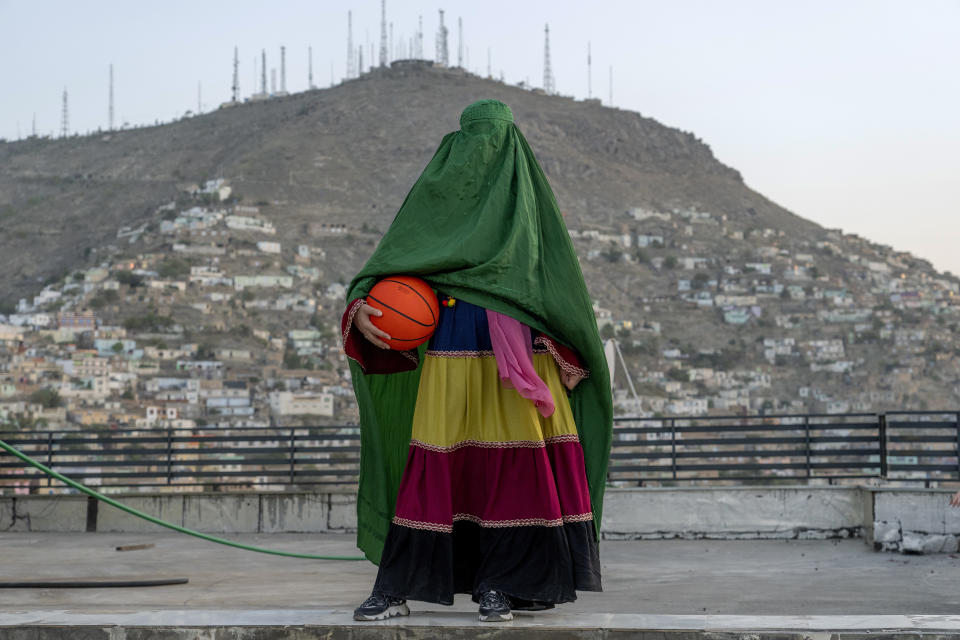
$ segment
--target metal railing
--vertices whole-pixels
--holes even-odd
[[[930,484],[960,480],[960,411],[927,411],[848,414],[616,418],[608,479],[618,486],[668,486],[680,484],[772,484],[872,482]],[[158,429],[121,431],[101,430],[0,433],[0,438],[60,472],[102,490],[280,490],[354,487],[358,477],[360,437],[357,425],[315,427]],[[0,493],[55,492],[68,490],[9,455],[0,453]]]

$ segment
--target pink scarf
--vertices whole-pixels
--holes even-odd
[[[554,401],[551,392],[543,381],[537,374],[533,367],[532,356],[531,332],[529,327],[506,315],[486,309],[492,346],[496,358],[499,376],[504,387],[516,389],[521,396],[532,401],[541,415],[545,417],[551,416],[555,409]]]

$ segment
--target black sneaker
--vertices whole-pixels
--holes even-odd
[[[373,592],[354,612],[353,619],[357,621],[367,621],[382,620],[396,616],[404,616],[409,615],[409,609],[406,603],[405,599],[393,597],[377,592]]]
[[[481,596],[479,607],[479,620],[495,622],[512,620],[513,618],[507,596],[501,592],[492,590],[485,593]]]

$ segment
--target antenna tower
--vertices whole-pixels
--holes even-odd
[[[356,75],[355,58],[354,59],[355,53],[353,42],[352,29],[352,11],[348,11],[348,26],[347,49],[347,61],[346,78],[348,79],[352,78]]]
[[[313,80],[312,61],[312,47],[308,47],[308,89],[314,89],[315,87]]]
[[[62,106],[61,129],[61,137],[65,139],[68,135],[69,127],[68,104],[68,96],[67,89],[65,88],[62,95]]]
[[[613,76],[612,65],[610,65],[609,70],[609,88],[608,105],[613,107]]]
[[[270,87],[271,91],[271,94],[276,94],[277,92],[276,72],[276,68],[271,68],[271,83]]]
[[[266,58],[265,49],[262,50],[261,75],[261,94],[266,95],[267,93],[267,77]]]
[[[417,59],[423,59],[423,27],[422,14],[419,17],[419,24],[417,33],[415,38],[416,42],[414,52],[414,57]]]
[[[544,70],[543,89],[547,95],[553,95],[555,92],[554,78],[552,72],[550,54],[549,25],[545,24],[545,29]]]
[[[591,44],[592,43],[588,42],[587,68],[588,74],[588,99],[592,99],[592,75],[591,77],[592,69],[591,48]]]
[[[398,57],[396,50],[394,47],[394,26],[393,22],[389,22],[389,43],[388,54],[387,58],[388,63]]]
[[[439,11],[439,25],[436,40],[436,66],[447,67],[449,63],[449,56],[447,42],[448,31],[443,22],[444,12],[441,8]]]
[[[463,68],[464,62],[464,53],[463,30],[462,17],[458,17],[458,67]]]
[[[280,91],[286,94],[286,84],[285,61],[285,46],[281,46],[281,78]]]
[[[113,65],[110,63],[109,70],[109,100],[108,123],[108,130],[112,131],[114,128],[114,82]]]
[[[32,121],[32,136],[35,137],[37,136],[36,125],[36,114],[34,111]]]
[[[239,103],[239,72],[238,49],[235,45],[233,67],[232,101],[235,103]]]
[[[381,0],[381,30],[380,39],[379,60],[379,64],[381,67],[385,67],[387,63],[387,30],[386,21],[385,0]]]

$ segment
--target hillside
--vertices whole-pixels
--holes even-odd
[[[230,107],[165,125],[58,140],[33,139],[0,145],[0,296],[0,388],[14,402],[49,387],[71,392],[93,381],[55,365],[93,348],[107,376],[97,402],[126,402],[104,421],[127,422],[148,402],[177,405],[180,416],[207,420],[224,412],[159,393],[150,376],[173,375],[220,363],[222,379],[242,386],[251,402],[244,419],[278,420],[266,396],[297,377],[295,370],[324,371],[324,392],[337,394],[337,416],[351,417],[348,385],[335,337],[344,286],[364,261],[444,134],[455,129],[463,106],[489,96],[508,102],[553,186],[574,240],[604,337],[617,337],[638,393],[633,397],[618,365],[617,399],[620,412],[686,414],[770,411],[864,411],[955,407],[960,399],[960,285],[955,277],[937,273],[923,259],[803,220],[746,187],[737,171],[720,163],[700,139],[635,113],[538,93],[446,69],[413,67],[377,71],[335,87]],[[80,332],[62,328],[90,310],[113,342],[98,347]]]
[[[728,215],[747,224],[809,234],[817,228],[746,188],[737,172],[717,162],[708,146],[694,137],[633,113],[535,93],[451,70],[419,69],[374,73],[336,87],[226,109],[165,125],[62,140],[30,140],[0,145],[0,267],[8,276],[0,285],[0,301],[34,292],[41,281],[82,264],[87,251],[113,242],[118,228],[146,221],[156,205],[172,198],[186,185],[217,176],[228,178],[244,202],[284,202],[276,222],[290,230],[305,222],[354,223],[384,228],[445,133],[457,129],[461,108],[478,98],[494,97],[509,103],[549,178],[572,227],[587,222],[600,227],[617,227],[625,210],[636,206],[660,209],[694,206]]]

